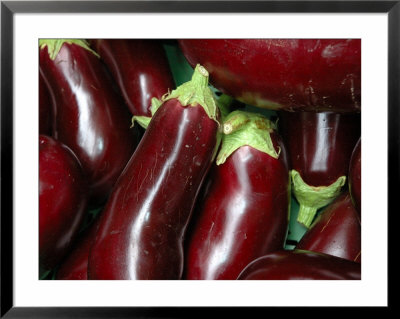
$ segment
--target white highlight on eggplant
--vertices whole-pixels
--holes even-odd
[[[80,113],[78,117],[79,121],[78,128],[79,128],[78,137],[78,145],[87,152],[90,158],[94,158],[100,155],[104,148],[104,141],[101,135],[96,132],[96,128],[92,125],[93,117],[97,113],[92,110],[94,106],[90,96],[85,93],[86,89],[82,89],[83,84],[79,73],[76,73],[70,70],[69,62],[66,62],[72,57],[63,57],[63,51],[60,51],[58,59],[60,60],[59,62],[62,67],[62,71],[65,75],[64,77],[66,80],[79,105],[85,105],[85,107],[80,107]]]

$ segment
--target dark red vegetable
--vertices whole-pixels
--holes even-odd
[[[212,93],[208,86],[208,73],[202,66],[197,66],[191,81],[182,85],[165,97],[162,104],[155,113],[139,145],[117,183],[102,214],[99,229],[89,257],[88,272],[88,279],[180,279],[183,271],[183,239],[199,189],[210,166],[218,145],[218,110]]]
[[[360,220],[361,218],[361,138],[360,138],[353,150],[350,162],[349,169],[349,188],[351,197],[354,204],[357,210]]]
[[[138,133],[136,128],[130,129],[130,122],[131,116],[121,97],[112,89],[112,82],[100,60],[83,40],[40,40],[40,69],[49,84],[49,89],[55,98],[55,124],[53,136],[70,147],[78,157],[88,177],[92,204],[103,203],[120,174],[128,161],[138,142]]]
[[[259,258],[250,263],[242,272],[239,276],[238,280],[361,280],[361,264],[334,256],[320,253],[302,250],[283,251],[272,253]]]
[[[310,228],[303,236],[296,247],[297,249],[313,251],[332,255],[353,261],[360,262],[361,246],[361,225],[358,218],[357,212],[352,202],[347,190],[340,195],[328,206],[320,213],[313,223]]]
[[[359,112],[361,108],[361,39],[180,39],[179,45],[188,61],[192,66],[199,63],[205,66],[210,72],[210,83],[224,93],[250,105],[269,109],[280,110],[354,112]]]
[[[100,218],[97,216],[94,222],[85,229],[80,235],[77,239],[75,244],[71,251],[63,261],[57,271],[56,276],[56,280],[87,280],[88,260],[90,249],[94,241],[98,227]]]
[[[73,152],[66,146],[62,143],[44,135],[39,135],[39,264],[42,271],[49,270],[56,266],[67,253],[77,235],[83,221],[86,212],[87,202],[87,188],[86,179],[79,161]]]
[[[288,229],[290,194],[290,183],[286,151],[284,145],[274,129],[274,125],[266,118],[258,114],[239,111],[234,111],[227,116],[223,125],[224,131],[228,134],[223,134],[221,148],[205,185],[205,193],[200,201],[195,222],[191,229],[185,263],[185,279],[220,279],[235,280],[243,268],[254,259],[270,252],[283,249]]]
[[[293,112],[279,111],[279,129],[288,151],[291,169],[293,192],[300,205],[298,221],[307,227],[311,224],[318,209],[327,205],[338,196],[343,185],[347,182],[347,178],[351,154],[361,132],[361,114],[344,114],[328,112]]]
[[[42,134],[50,136],[52,132],[52,126],[53,102],[42,74],[39,71],[39,134]]]
[[[90,41],[91,45],[105,63],[118,84],[124,98],[132,114],[136,116],[146,116],[151,117],[150,107],[152,98],[162,99],[160,98],[175,87],[174,81],[163,46],[160,40],[138,39],[98,39]]]

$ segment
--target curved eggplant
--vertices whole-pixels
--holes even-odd
[[[243,268],[254,259],[270,252],[283,249],[287,233],[288,227],[290,196],[290,183],[286,151],[282,141],[274,129],[274,125],[268,119],[261,115],[240,111],[234,111],[225,118],[223,126],[225,133],[222,137],[221,148],[205,185],[205,192],[202,196],[191,230],[188,241],[185,262],[185,280],[217,279],[235,280]]]
[[[361,264],[334,256],[320,253],[303,250],[284,250],[278,252],[272,253],[259,258],[251,262],[241,273],[237,279],[240,280],[361,280]]]
[[[85,216],[88,199],[88,190],[85,176],[79,161],[73,152],[66,146],[62,143],[44,135],[39,135],[39,263],[41,271],[45,271],[50,270],[55,267],[68,252],[79,231]]]
[[[119,95],[112,88],[111,80],[100,60],[83,40],[40,40],[40,69],[49,84],[49,89],[55,98],[55,124],[53,128],[53,136],[64,143],[72,149],[79,159],[88,177],[91,196],[90,202],[96,205],[104,202],[137,145],[139,138],[137,128],[130,129],[130,114]]]
[[[345,191],[340,195],[328,206],[320,213],[313,223],[310,228],[303,236],[296,246],[296,249],[306,250],[318,252],[336,256],[342,258],[353,261],[360,262],[361,250],[361,225],[359,221],[357,212],[351,200],[349,192]]]
[[[191,81],[185,83],[166,96],[151,120],[139,145],[118,181],[102,214],[98,232],[90,253],[88,267],[88,279],[165,279],[172,280],[181,278],[183,269],[183,242],[185,231],[190,219],[196,198],[204,178],[208,171],[218,146],[218,122],[219,114],[214,97],[208,86],[208,72],[201,66],[197,66]]]
[[[350,162],[349,171],[349,188],[351,197],[354,204],[357,210],[360,220],[361,218],[361,138],[360,138],[353,150]]]
[[[347,180],[350,159],[354,147],[361,134],[361,114],[344,114],[328,112],[293,112],[279,111],[279,130],[288,150],[290,161],[293,193],[300,205],[298,221],[308,227],[310,226],[318,209],[327,205],[335,199],[340,193]]]
[[[361,39],[180,39],[179,44],[184,55],[192,66],[198,63],[203,65],[210,70],[210,83],[223,92],[247,104],[263,108],[278,110],[352,112],[361,112]]]
[[[100,56],[118,84],[126,103],[129,108],[131,113],[136,116],[146,116],[151,117],[150,107],[152,98],[160,99],[167,93],[175,87],[174,81],[163,46],[160,40],[136,39],[97,39],[90,41],[91,46]]]

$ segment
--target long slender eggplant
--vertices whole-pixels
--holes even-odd
[[[49,84],[49,89],[55,98],[55,123],[53,129],[53,136],[71,148],[78,157],[88,177],[92,203],[96,205],[103,203],[132,154],[139,140],[138,131],[134,128],[130,128],[130,113],[119,94],[112,89],[111,77],[107,74],[106,69],[94,51],[91,50],[86,42],[82,40],[72,40],[62,39],[58,40],[44,39],[40,41],[40,69]]]
[[[279,130],[287,147],[290,160],[293,193],[300,205],[297,221],[309,228],[317,211],[317,210],[331,203],[340,193],[347,180],[350,158],[354,147],[361,134],[361,114],[344,114],[328,112],[295,112],[279,111]]]
[[[68,252],[76,237],[84,219],[86,211],[88,199],[88,189],[85,175],[79,161],[74,153],[66,146],[62,143],[50,137],[43,135],[39,135],[39,264],[42,272],[49,270],[55,267]]]
[[[150,107],[152,98],[161,99],[164,94],[176,87],[165,51],[160,40],[138,39],[96,39],[90,41],[91,46],[100,56],[118,84],[125,101],[133,115],[151,117]]]
[[[185,264],[185,279],[220,279],[235,280],[243,268],[254,259],[270,252],[283,249],[288,229],[290,196],[290,182],[286,151],[283,143],[274,128],[274,124],[265,117],[259,114],[240,111],[233,111],[224,120],[221,147],[207,181],[199,208],[196,212],[195,222],[191,229]]]
[[[100,219],[98,215],[92,224],[91,224],[80,234],[70,252],[62,262],[61,262],[56,274],[56,280],[87,280],[88,261],[90,249],[95,239],[96,234],[99,224]]]
[[[192,80],[183,84],[163,98],[162,103],[153,116],[138,147],[120,177],[102,213],[98,232],[89,256],[88,271],[88,279],[180,279],[183,271],[183,241],[198,192],[215,156],[219,143],[219,112],[213,94],[208,85],[208,71],[200,65],[195,68]]]
[[[350,162],[349,171],[349,188],[351,197],[354,204],[357,210],[360,220],[361,218],[361,138],[360,138],[353,150]]]
[[[241,273],[237,279],[240,280],[361,280],[361,264],[334,256],[320,253],[303,250],[283,250],[278,252],[272,253],[259,258],[251,262]]]
[[[44,79],[43,75],[39,71],[39,133],[44,135],[51,136],[52,133],[51,124],[52,126],[53,102],[50,93]]]
[[[361,39],[182,39],[178,41],[184,55],[192,66],[198,63],[203,65],[210,70],[210,83],[224,93],[233,97],[247,104],[263,108],[278,110],[352,112],[361,112]]]
[[[353,261],[360,262],[361,250],[361,225],[359,221],[357,212],[351,200],[349,192],[345,191],[340,195],[328,206],[320,213],[313,223],[310,228],[303,236],[297,245],[296,249],[306,250],[318,252],[336,256]]]

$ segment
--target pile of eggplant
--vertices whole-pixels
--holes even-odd
[[[39,47],[39,279],[59,280],[361,280],[361,43],[359,39],[192,39],[173,40],[142,39],[40,39]]]

